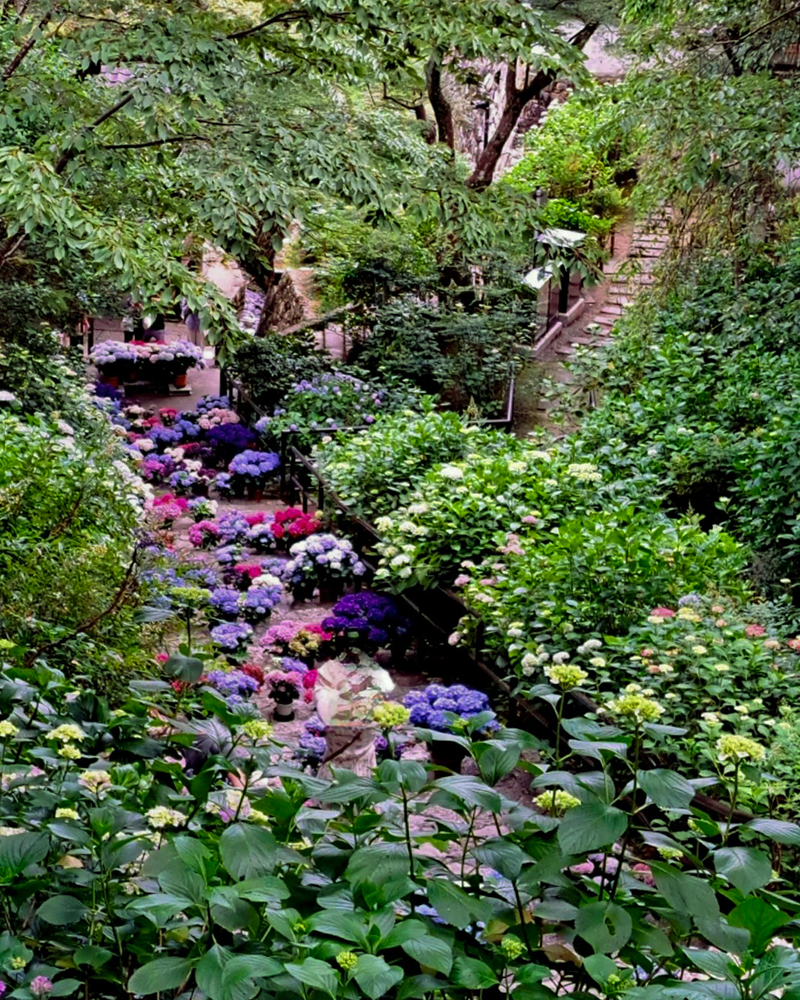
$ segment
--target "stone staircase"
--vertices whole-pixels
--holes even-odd
[[[636,223],[627,255],[607,280],[604,301],[594,314],[585,314],[579,330],[575,331],[566,330],[559,338],[554,349],[555,355],[565,358],[571,356],[577,346],[604,347],[612,342],[614,327],[640,290],[654,284],[653,270],[669,244],[668,225],[668,214],[662,213]]]

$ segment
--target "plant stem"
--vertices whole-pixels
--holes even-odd
[[[734,812],[736,805],[738,794],[739,772],[739,766],[738,761],[735,763],[734,782],[730,810],[727,820],[725,830],[723,836],[723,844],[727,844]]]

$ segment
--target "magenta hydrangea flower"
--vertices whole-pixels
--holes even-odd
[[[34,997],[40,998],[45,997],[53,990],[53,984],[51,980],[44,976],[37,976],[30,983],[29,988]]]

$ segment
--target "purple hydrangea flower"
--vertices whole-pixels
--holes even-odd
[[[210,630],[210,634],[214,643],[224,650],[236,651],[246,644],[253,634],[252,628],[247,624],[230,624],[218,625]]]

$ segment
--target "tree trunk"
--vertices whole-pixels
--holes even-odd
[[[429,60],[426,69],[426,74],[428,98],[434,113],[438,132],[438,141],[448,146],[451,150],[455,150],[455,132],[452,109],[442,90],[442,79],[441,64],[434,54]]]
[[[485,147],[479,155],[474,169],[467,181],[467,186],[474,190],[483,190],[491,184],[498,163],[506,143],[511,136],[524,109],[531,100],[538,98],[545,89],[557,79],[555,71],[540,71],[522,88],[517,88],[516,77],[516,61],[510,61],[507,67],[504,107],[499,121]],[[582,27],[570,40],[570,44],[581,50],[599,27],[599,22],[591,22]]]

